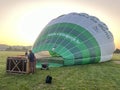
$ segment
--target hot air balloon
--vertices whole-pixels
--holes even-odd
[[[62,15],[56,18],[49,22],[46,26],[42,31],[36,40],[32,48],[33,52],[37,55],[39,52],[43,51],[47,51],[50,53],[51,57],[62,57],[63,59],[63,64],[61,64],[61,66],[65,65],[69,65],[84,64],[95,63],[107,61],[111,59],[114,51],[115,49],[114,41],[112,33],[108,30],[108,28],[105,23],[102,22],[97,18],[93,16],[91,16],[85,13],[68,13],[70,14]],[[51,65],[52,67],[52,64]]]

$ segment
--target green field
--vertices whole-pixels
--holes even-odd
[[[16,52],[8,51],[10,52],[4,51],[0,51],[0,90],[120,90],[120,65],[119,63],[115,63],[115,61],[119,61],[120,59],[120,55],[114,55],[111,61],[107,62],[94,64],[80,65],[63,67],[55,68],[50,68],[50,70],[43,70],[37,69],[35,73],[36,74],[7,74],[6,71],[6,59],[8,56],[12,56],[21,55],[25,53],[23,52]],[[47,75],[51,75],[53,77],[52,84],[45,84],[45,79]]]

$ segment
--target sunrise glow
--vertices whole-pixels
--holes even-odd
[[[0,12],[2,13],[0,16],[1,19],[0,24],[0,44],[17,45],[33,45],[33,44],[41,31],[48,23],[48,22],[57,17],[63,14],[66,14],[72,12],[84,13],[88,13],[90,15],[98,17],[100,20],[107,24],[107,25],[109,29],[112,33],[114,37],[116,48],[120,48],[120,41],[119,28],[119,24],[120,18],[119,20],[120,11],[118,7],[118,9],[114,7],[114,6],[118,6],[119,0],[114,1],[114,5],[109,5],[112,4],[112,0],[105,0],[107,1],[101,0],[92,0],[93,2],[85,0],[86,1],[71,0],[67,1],[69,0],[64,1],[62,0],[58,1],[54,0],[50,0],[42,1],[43,0],[37,1],[18,1],[9,3],[10,1],[8,0],[8,2],[4,2],[4,0],[2,1],[0,1],[1,3],[0,8],[1,8]]]

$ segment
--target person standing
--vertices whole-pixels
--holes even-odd
[[[36,59],[34,54],[31,49],[30,51],[29,49],[29,53],[28,57],[30,64],[30,73],[34,73],[35,71],[35,59]]]

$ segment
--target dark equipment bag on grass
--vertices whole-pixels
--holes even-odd
[[[52,78],[49,74],[46,78],[46,83],[47,83],[51,84],[52,82]]]

